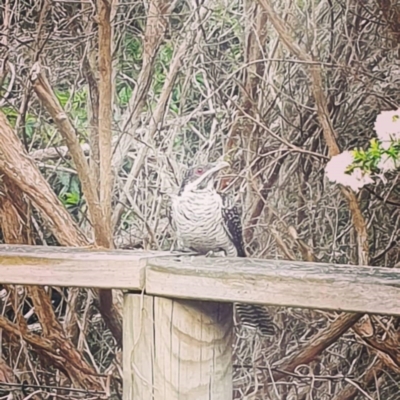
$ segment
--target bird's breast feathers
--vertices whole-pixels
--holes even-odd
[[[180,195],[175,197],[172,202],[172,216],[177,226],[178,230],[186,229],[194,230],[197,228],[201,228],[205,225],[222,223],[222,199],[215,193],[199,193],[185,192]]]
[[[223,249],[231,255],[235,252],[224,227],[222,207],[222,198],[216,193],[192,193],[183,193],[175,198],[172,203],[172,216],[176,229],[178,239],[182,241],[185,246],[195,249],[201,253],[205,253],[212,250]]]

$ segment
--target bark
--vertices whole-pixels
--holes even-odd
[[[387,332],[387,336],[384,340],[376,338],[376,336],[365,336],[359,326],[354,326],[354,331],[361,337],[364,342],[372,348],[375,352],[379,353],[379,352],[383,353],[389,358],[387,363],[390,368],[394,370],[394,372],[399,373],[400,371],[400,344],[398,336],[394,333],[390,331]]]
[[[291,29],[275,12],[269,0],[258,0],[268,15],[271,22],[285,46],[300,60],[308,63],[308,67],[311,80],[311,84],[317,109],[317,113],[322,129],[324,138],[329,150],[330,157],[339,154],[340,150],[336,141],[337,136],[334,130],[330,119],[329,112],[321,78],[322,73],[319,65],[313,62],[314,60],[291,38]],[[357,234],[358,264],[362,265],[368,265],[369,259],[368,238],[366,224],[363,217],[356,197],[353,191],[341,187],[342,194],[347,200],[352,217],[353,226]]]
[[[0,112],[0,171],[22,192],[27,196],[42,214],[50,230],[61,244],[67,246],[86,246],[88,242],[86,238],[76,225],[69,214],[41,174],[36,166],[25,151],[20,141],[15,134],[9,124],[4,114]]]
[[[98,54],[99,64],[99,99],[98,126],[100,165],[100,191],[99,195],[102,212],[104,232],[106,236],[104,246],[109,248],[113,248],[111,220],[111,202],[113,182],[113,172],[111,167],[112,155],[111,149],[112,135],[112,71],[111,40],[112,32],[110,19],[111,17],[111,7],[110,0],[97,0],[99,28],[99,50]],[[99,290],[99,294],[100,310],[115,338],[119,346],[122,346],[122,330],[121,326],[122,322],[118,314],[114,308],[112,291],[108,290]]]
[[[70,153],[76,167],[77,171],[88,206],[91,222],[94,230],[95,242],[98,247],[110,248],[110,232],[107,228],[104,222],[102,208],[99,201],[99,198],[93,178],[78,139],[77,133],[66,114],[60,105],[49,84],[40,69],[39,64],[35,64],[32,70],[31,79],[33,83],[33,88],[40,100],[52,117],[60,132],[65,140]],[[99,290],[100,304],[100,311],[106,323],[119,345],[122,343],[122,325],[121,321],[118,317],[118,311],[113,307],[112,294],[111,290]]]
[[[99,85],[99,115],[98,124],[99,138],[100,160],[100,202],[103,214],[103,224],[107,237],[108,247],[112,248],[111,211],[111,200],[113,180],[113,172],[111,168],[112,152],[111,154],[112,122],[112,67],[111,46],[112,34],[110,18],[111,14],[111,7],[110,0],[97,0],[98,9],[99,31],[99,72],[100,76]]]
[[[77,132],[59,103],[41,69],[37,62],[32,69],[31,74],[31,80],[33,84],[33,89],[43,105],[52,117],[63,138],[64,138],[76,168],[88,206],[91,221],[94,231],[96,244],[103,247],[108,247],[107,234],[103,223],[102,212],[99,202],[99,198],[96,192],[96,185],[92,180],[88,164],[79,143]]]
[[[92,178],[96,185],[96,191],[99,192],[100,174],[100,165],[99,130],[98,131],[99,121],[99,97],[100,99],[98,79],[96,75],[96,51],[94,41],[92,40],[85,43],[85,55],[82,61],[82,70],[89,88],[88,117],[90,125],[89,130],[90,158],[90,171],[92,175]],[[82,8],[84,12],[82,16],[85,26],[85,31],[88,36],[95,30],[94,21],[88,17],[88,9],[95,6],[82,1]]]
[[[392,0],[378,0],[377,3],[387,24],[387,29],[392,37],[394,42],[394,46],[398,45],[400,42],[400,5],[396,2]]]
[[[43,287],[35,286],[26,287],[27,292],[33,303],[34,309],[42,328],[42,335],[43,339],[37,336],[37,340],[33,343],[25,320],[21,314],[18,297],[13,287],[7,286],[18,323],[18,325],[13,325],[4,318],[0,324],[16,341],[16,346],[20,346],[20,336],[35,347],[42,361],[46,363],[49,359],[63,371],[73,382],[81,387],[86,387],[88,383],[97,389],[101,389],[100,381],[94,377],[95,371],[84,360],[80,354],[65,335],[61,326],[54,312],[49,295],[45,291]],[[23,193],[6,174],[3,178],[3,193],[0,197],[0,222],[5,242],[9,244],[30,244],[29,225],[29,210],[24,198]],[[51,339],[51,350],[44,338]],[[0,376],[2,372],[2,363],[0,363]],[[62,357],[63,362],[59,363]]]
[[[0,225],[5,242],[9,244],[32,244],[29,233],[30,231],[30,223],[28,211],[28,206],[24,198],[23,192],[16,186],[14,182],[5,175],[1,178],[2,183],[0,191],[2,192],[0,195]]]
[[[250,115],[254,117],[258,112],[257,102],[258,96],[257,91],[262,82],[260,78],[264,75],[265,69],[265,63],[254,62],[263,58],[262,50],[267,39],[267,28],[268,18],[267,14],[260,5],[251,1],[245,1],[245,12],[247,17],[246,32],[246,36],[245,61],[248,65],[245,72],[241,94],[243,100],[242,107],[245,113],[239,112],[232,129],[225,151],[227,154],[236,148],[240,148],[239,138],[245,139],[252,152],[250,154],[254,155],[258,153],[257,149],[260,148],[260,128],[246,117],[246,114]],[[268,195],[268,191],[276,182],[279,176],[279,172],[284,160],[283,156],[274,166],[269,178],[263,182],[262,187],[258,192],[258,197],[255,204],[252,208],[248,223],[244,230],[244,235],[245,243],[250,245],[253,240],[255,229],[258,221],[264,210]],[[255,175],[260,167],[260,163],[256,163],[250,172]],[[249,165],[252,160],[248,160]]]
[[[328,347],[338,339],[361,318],[363,314],[356,313],[354,314],[343,314],[340,316],[324,330],[313,338],[293,354],[284,358],[274,365],[274,367],[288,372],[292,372],[300,365],[309,363],[312,361]],[[282,379],[285,375],[279,372],[273,374],[274,380]]]
[[[84,388],[88,388],[98,390],[102,389],[100,382],[96,376],[96,372],[84,360],[81,355],[77,352],[68,339],[57,333],[53,333],[48,337],[41,337],[35,334],[23,332],[22,336],[25,341],[32,346],[42,359],[44,359],[54,365],[69,377],[69,378],[74,385]],[[4,317],[0,315],[0,326],[9,337],[17,341],[20,340],[21,333],[17,326],[9,321]]]

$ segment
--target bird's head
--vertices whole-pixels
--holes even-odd
[[[189,168],[185,175],[180,188],[179,195],[184,191],[197,191],[207,189],[212,189],[214,186],[214,180],[219,171],[227,167],[229,167],[229,163],[222,161],[218,161],[220,162],[205,164],[207,165],[199,165]]]

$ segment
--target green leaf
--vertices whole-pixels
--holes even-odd
[[[56,89],[55,92],[54,90],[56,96],[62,107],[66,107],[65,106],[68,101],[70,96],[68,91],[60,91]]]
[[[129,102],[130,99],[132,95],[133,90],[128,85],[124,85],[119,91],[118,94],[118,98],[121,105],[122,106],[126,106]]]
[[[80,199],[79,193],[75,192],[67,192],[69,193],[65,193],[63,197],[63,201],[64,205],[69,206],[74,206],[79,205]]]

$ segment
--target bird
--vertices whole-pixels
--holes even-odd
[[[183,178],[177,194],[171,200],[170,220],[171,224],[176,233],[177,239],[181,247],[189,249],[199,254],[208,256],[222,252],[226,257],[246,257],[241,218],[238,207],[232,202],[229,196],[219,193],[215,187],[215,180],[220,171],[230,166],[225,160],[212,163],[196,165],[188,169]],[[270,315],[263,306],[237,303],[235,307],[236,314],[240,323],[247,328],[258,329],[263,336],[272,336],[277,332]]]

